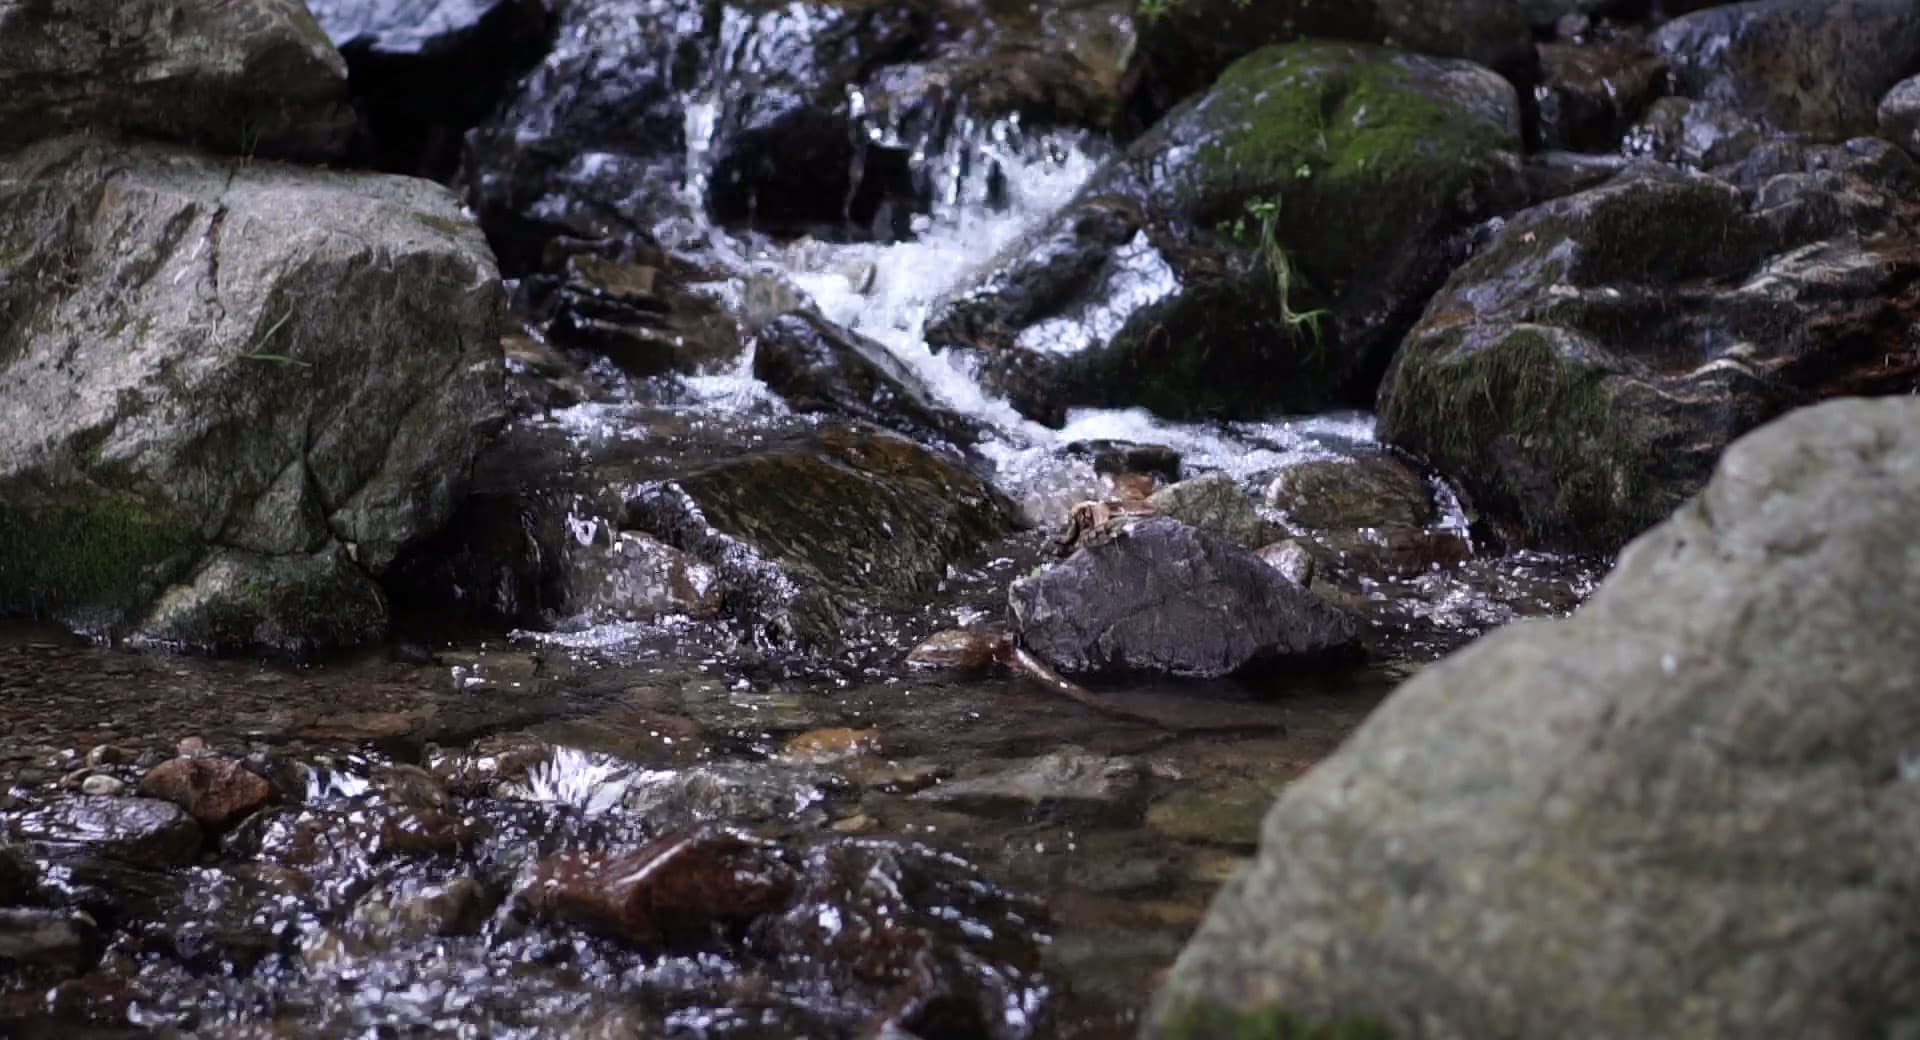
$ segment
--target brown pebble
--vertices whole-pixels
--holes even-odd
[[[266,803],[272,793],[267,781],[247,769],[240,763],[229,759],[180,757],[157,765],[142,778],[138,789],[145,795],[174,803],[184,809],[204,826],[220,829],[238,821]]]

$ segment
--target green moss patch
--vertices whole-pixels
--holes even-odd
[[[1651,460],[1647,443],[1630,428],[1633,419],[1616,406],[1615,375],[1560,348],[1547,327],[1520,325],[1484,343],[1470,345],[1463,330],[1409,339],[1380,405],[1381,432],[1389,441],[1422,453],[1444,471],[1460,479],[1487,504],[1519,518],[1530,537],[1549,544],[1621,542],[1659,519],[1659,503],[1642,494]]]
[[[30,510],[0,504],[0,613],[39,614],[76,609],[120,610],[137,604],[195,542],[192,534],[130,496],[112,496],[84,503],[58,505]]]

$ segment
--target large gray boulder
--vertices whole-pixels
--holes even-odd
[[[12,0],[0,3],[0,150],[88,125],[202,145],[226,153],[318,161],[343,158],[352,142],[355,122],[349,96],[346,64],[301,0]]]
[[[444,523],[485,428],[501,415],[499,343],[503,296],[487,246],[447,190],[423,181],[210,159],[170,148],[69,138],[40,143],[0,160],[0,434],[0,613],[48,613],[78,625],[212,647],[266,644],[291,648],[358,640],[381,630],[381,599],[372,584],[406,544]]]
[[[1733,446],[1706,491],[1628,549],[1601,590],[1570,620],[1516,624],[1427,669],[1396,692],[1338,752],[1285,792],[1268,816],[1259,857],[1222,891],[1159,998],[1149,1037],[1255,1035],[1230,1028],[1236,1021],[1363,1019],[1399,1037],[1851,1037],[1912,1035],[1920,1020],[1920,708],[1913,686],[1920,664],[1920,565],[1911,530],[1920,502],[1920,400],[1840,401],[1796,412]]]
[[[1356,634],[1353,621],[1247,549],[1165,516],[1095,529],[1070,559],[1014,583],[1009,590],[1010,627],[1022,645],[1062,672],[1089,674],[1144,672],[1213,678],[1285,658],[1318,655],[1350,643]]]

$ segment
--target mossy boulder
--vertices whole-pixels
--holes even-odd
[[[1720,179],[1661,166],[1635,165],[1605,185],[1516,214],[1485,249],[1456,272],[1405,341],[1378,398],[1381,438],[1423,456],[1469,492],[1480,511],[1508,521],[1531,545],[1613,551],[1699,489],[1729,441],[1789,408],[1837,394],[1908,392],[1917,372],[1908,342],[1920,313],[1920,248],[1908,199],[1916,171],[1897,149],[1877,144],[1796,154],[1801,166],[1746,170],[1764,185],[1751,195]]]
[[[69,138],[39,143],[0,159],[0,243],[21,243],[0,274],[0,500],[0,613],[58,617],[87,630],[192,644],[192,629],[159,618],[156,602],[189,602],[255,617],[251,625],[214,624],[208,646],[237,646],[241,630],[271,633],[266,645],[293,649],[366,639],[385,623],[372,583],[403,547],[444,522],[484,430],[501,415],[499,341],[503,299],[490,253],[449,192],[427,182],[212,159],[170,147]],[[304,591],[350,587],[366,623],[312,607]],[[244,583],[213,561],[246,559]]]
[[[1146,85],[1158,95],[1179,98],[1202,90],[1237,59],[1265,46],[1317,38],[1394,45],[1413,52],[1477,62],[1525,82],[1530,79],[1535,59],[1527,5],[1514,0],[1350,0],[1333,4],[1319,0],[1270,0],[1253,4],[1239,0],[1167,0],[1135,5]]]
[[[1054,220],[986,266],[980,276],[936,310],[927,328],[933,346],[980,352],[986,379],[1029,415],[1055,423],[1072,406],[1143,406],[1169,417],[1245,417],[1314,409],[1369,398],[1396,341],[1463,250],[1458,235],[1467,225],[1520,200],[1518,106],[1512,86],[1480,66],[1353,44],[1305,43],[1268,48],[1236,63],[1208,93],[1172,113],[1104,168]]]

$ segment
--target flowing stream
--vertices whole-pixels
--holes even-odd
[[[29,625],[0,628],[0,809],[66,907],[85,911],[106,953],[84,972],[15,978],[0,986],[0,1031],[21,1035],[371,1036],[1130,1037],[1145,999],[1220,883],[1252,849],[1261,815],[1281,786],[1329,752],[1411,668],[1513,617],[1569,610],[1592,585],[1592,567],[1542,556],[1473,559],[1353,588],[1371,632],[1366,662],[1244,682],[1142,682],[1102,692],[1120,712],[1098,713],[1012,674],[962,679],[907,670],[900,658],[927,631],[999,615],[1007,582],[1037,561],[1041,530],[999,548],[897,627],[901,642],[881,664],[826,668],[746,647],[712,624],[574,619],[549,631],[476,631],[410,618],[391,648],[307,665],[138,655]],[[1056,517],[1100,486],[1073,442],[1115,440],[1172,447],[1190,472],[1223,471],[1247,483],[1300,458],[1338,458],[1372,442],[1372,417],[1361,412],[1215,425],[1162,422],[1142,411],[1081,410],[1057,431],[1026,420],[986,392],[957,359],[931,353],[919,333],[932,303],[1072,196],[1107,151],[1100,140],[963,121],[943,152],[917,156],[940,189],[911,240],[892,244],[767,241],[680,218],[657,229],[662,242],[700,242],[730,275],[705,290],[738,303],[759,279],[790,283],[829,319],[882,344],[948,408],[981,423],[994,481],[1036,518]],[[714,828],[771,844],[743,846],[795,887],[787,908],[745,924],[702,926],[643,942],[544,918],[528,886],[544,857],[635,846]],[[101,839],[119,825],[75,793],[124,790],[181,747],[237,757],[272,780],[275,801],[179,867]],[[683,380],[683,407],[696,415],[775,415],[783,405],[751,375],[751,356],[732,368]],[[626,431],[620,406],[580,404],[543,419],[588,445]],[[699,198],[716,101],[689,102],[688,199]],[[697,879],[685,911],[719,914],[740,895]],[[1458,505],[1442,487],[1443,527],[1465,528]]]

